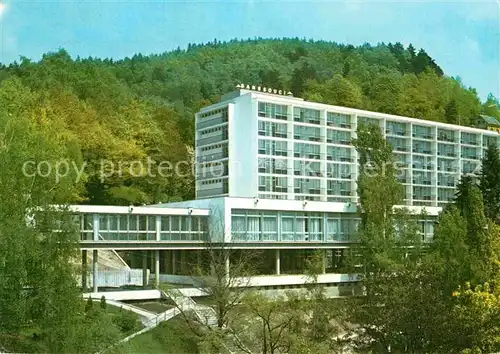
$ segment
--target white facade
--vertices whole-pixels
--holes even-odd
[[[350,140],[356,137],[357,124],[362,121],[379,125],[386,137],[393,146],[400,180],[406,187],[405,204],[411,206],[442,207],[453,198],[457,182],[462,174],[478,172],[480,161],[489,143],[499,144],[499,134],[491,131],[329,105],[306,101],[296,98],[241,89],[224,97],[220,103],[203,108],[196,116],[196,166],[197,176],[196,189],[197,199],[225,196],[249,198],[320,201],[357,203],[356,184],[358,174],[357,153]]]
[[[248,244],[254,247],[262,246],[269,249],[280,248],[315,248],[319,247],[336,248],[348,247],[357,228],[359,217],[356,212],[357,208],[353,203],[295,200],[279,200],[255,198],[220,197],[156,205],[160,207],[177,208],[191,207],[203,210],[210,210],[211,219],[209,223],[212,237],[224,236],[226,242],[231,242],[236,245]],[[409,211],[417,215],[425,215],[419,220],[423,241],[432,239],[435,220],[442,208],[438,207],[416,207],[408,207]]]

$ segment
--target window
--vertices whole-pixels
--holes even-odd
[[[328,195],[347,197],[351,196],[351,182],[349,181],[334,181],[328,180],[327,183],[327,191]],[[349,201],[348,197],[345,201]]]
[[[345,145],[351,145],[351,133],[347,131],[340,131],[329,129],[328,128],[327,135],[327,142],[329,143]]]
[[[296,107],[294,109],[294,121],[313,124],[320,124],[320,111],[311,109]]]
[[[352,149],[351,148],[339,147],[328,146],[327,149],[327,158],[328,160],[344,162],[352,162],[351,153]]]
[[[320,159],[321,156],[320,151],[320,145],[315,144],[299,143],[295,143],[294,146],[294,156],[299,158],[316,159]]]
[[[392,135],[405,136],[407,135],[407,124],[403,123],[387,121],[386,124],[386,134]]]
[[[359,116],[358,117],[358,124],[367,126],[370,125],[380,126],[380,122],[378,119],[369,117]]]
[[[283,156],[287,156],[287,142],[285,141],[279,141],[259,139],[259,148],[258,152],[259,154],[268,155]]]
[[[321,193],[320,186],[321,183],[319,179],[310,179],[296,178],[294,182],[294,192],[298,194],[306,194],[317,195]]]
[[[344,179],[351,179],[351,165],[349,164],[333,164],[329,163],[327,166],[327,178]]]
[[[262,176],[259,176],[259,191],[263,191],[283,193],[287,193],[288,182],[287,177]]]
[[[388,137],[387,140],[389,144],[391,144],[394,150],[397,151],[405,152],[409,150],[408,145],[408,140],[406,139],[392,137]]]
[[[433,139],[433,129],[432,127],[416,125],[413,125],[413,129],[412,136],[419,139]]]
[[[321,170],[321,166],[320,162],[312,161],[295,160],[294,163],[294,174],[296,175],[311,176],[322,176]]]
[[[488,148],[491,145],[498,146],[498,138],[494,136],[485,136],[487,135],[483,136],[483,146],[484,148]]]
[[[280,105],[266,102],[259,102],[258,107],[258,116],[261,117],[270,118],[274,119],[287,120],[288,114],[288,106],[284,105]]]
[[[442,129],[438,129],[438,137],[437,135],[438,140],[448,142],[455,142],[455,132],[450,130]]]
[[[351,117],[350,115],[333,112],[327,112],[327,125],[330,127],[341,128],[350,129],[351,127]]]
[[[262,136],[276,137],[283,138],[287,138],[287,125],[282,123],[277,123],[264,121],[260,121],[258,122],[259,126],[258,134]]]
[[[420,187],[417,186],[413,187],[413,199],[415,200],[426,201],[430,201],[431,199],[431,188],[429,187]]]
[[[462,132],[461,135],[461,143],[463,144],[474,145],[478,145],[478,142],[479,138],[477,134],[472,133]]]
[[[438,155],[441,156],[452,157],[456,157],[455,146],[456,145],[448,144],[438,143]]]
[[[413,143],[413,152],[423,154],[432,154],[431,147],[431,142],[425,141],[414,140]]]
[[[277,174],[281,174],[286,175],[288,172],[288,165],[287,160],[283,159],[265,158],[260,158],[259,157],[258,162],[259,173]]]
[[[474,147],[469,147],[465,146],[461,148],[462,152],[461,155],[462,158],[471,159],[478,159],[480,158],[478,149]]]
[[[300,126],[296,125],[295,127],[294,125],[294,139],[299,140],[305,140],[309,141],[320,142],[321,140],[320,132],[320,128],[311,127],[305,126]]]

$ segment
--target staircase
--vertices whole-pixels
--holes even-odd
[[[181,311],[193,311],[193,312],[200,323],[211,327],[217,325],[217,317],[214,309],[208,306],[204,305],[198,304],[190,297],[183,294],[177,289],[170,289],[167,294],[162,290],[162,297],[166,298],[170,298],[177,306]]]
[[[169,292],[161,291],[162,297],[171,299],[182,312],[192,310],[198,321],[203,324],[210,327],[216,327],[218,324],[216,311],[212,307],[205,305],[198,304],[190,297],[183,294],[177,289],[171,289],[167,291]],[[251,353],[241,342],[235,333],[230,328],[224,328],[226,335],[226,340],[223,344],[228,354],[247,353]],[[243,347],[247,350],[244,350],[239,349]]]

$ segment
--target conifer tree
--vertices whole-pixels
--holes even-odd
[[[500,223],[500,155],[498,147],[495,145],[490,145],[487,150],[482,160],[482,168],[479,177],[480,183],[480,187],[483,197],[486,216],[498,223]]]

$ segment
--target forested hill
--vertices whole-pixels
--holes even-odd
[[[69,158],[85,168],[85,174],[74,194],[75,201],[100,204],[136,204],[193,198],[193,177],[173,177],[166,178],[147,176],[137,167],[132,172],[140,177],[131,176],[126,163],[137,160],[169,161],[173,163],[191,158],[194,133],[194,114],[200,107],[216,101],[223,94],[233,89],[240,82],[287,89],[306,99],[333,104],[439,121],[468,124],[486,107],[491,115],[498,115],[497,107],[487,107],[497,103],[494,97],[482,105],[474,89],[467,88],[458,80],[445,76],[442,70],[424,50],[397,44],[364,45],[357,47],[330,42],[293,39],[258,39],[254,40],[206,43],[158,55],[138,55],[118,61],[94,58],[74,59],[64,50],[44,55],[41,61],[35,63],[25,58],[14,64],[0,67],[0,116],[1,128],[13,117],[23,117],[37,125],[49,125],[53,136],[64,142]],[[122,162],[122,176],[116,173],[100,180],[103,159],[110,162],[105,167]]]

